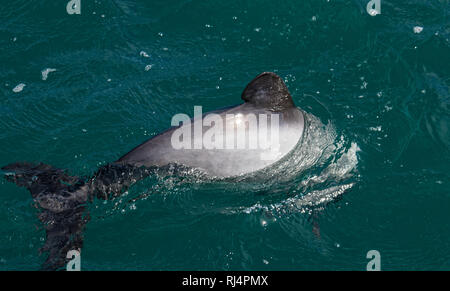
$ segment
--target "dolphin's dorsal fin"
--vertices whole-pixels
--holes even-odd
[[[245,102],[250,103],[258,107],[264,107],[271,111],[282,111],[286,109],[296,107],[289,92],[284,82],[277,74],[270,72],[264,72],[251,81],[244,90],[241,97]]]

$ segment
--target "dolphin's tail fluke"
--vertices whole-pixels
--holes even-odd
[[[43,265],[43,270],[57,270],[63,268],[69,260],[66,257],[68,252],[72,250],[80,251],[83,243],[82,232],[88,220],[88,216],[85,210],[85,205],[89,197],[88,185],[81,178],[68,175],[65,171],[45,164],[18,163],[14,163],[1,168],[5,173],[5,178],[9,181],[16,183],[19,186],[27,188],[30,192],[40,211],[39,218],[43,224],[46,231],[46,241],[41,251],[48,253],[48,257]]]
[[[2,168],[8,181],[13,182],[19,186],[27,188],[31,193],[36,205],[40,209],[39,218],[43,224],[46,231],[46,241],[41,251],[48,253],[48,257],[43,266],[43,270],[57,270],[63,268],[67,263],[69,259],[66,258],[68,252],[74,250],[80,251],[83,244],[83,230],[89,218],[86,208],[86,203],[96,197],[100,199],[110,199],[119,195],[135,182],[149,176],[153,168],[136,167],[132,165],[118,163],[114,163],[103,166],[89,179],[85,179],[67,174],[66,170],[58,169],[46,164],[14,163]]]

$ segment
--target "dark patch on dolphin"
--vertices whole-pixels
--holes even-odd
[[[236,128],[242,127],[248,129],[248,121],[246,117],[250,114],[276,114],[279,118],[280,139],[277,157],[270,159],[261,159],[261,149],[205,149],[175,149],[171,144],[173,134],[178,130],[194,129],[196,120],[193,120],[192,124],[175,126],[148,140],[114,162],[102,167],[90,178],[70,176],[66,171],[44,164],[14,163],[2,168],[6,179],[28,189],[40,210],[39,218],[43,224],[46,231],[46,242],[41,251],[48,252],[48,256],[43,265],[43,270],[57,270],[65,267],[68,261],[66,255],[69,250],[81,250],[83,243],[83,230],[89,218],[85,205],[95,198],[106,199],[119,195],[134,183],[152,174],[155,170],[176,165],[198,168],[212,176],[221,177],[230,177],[260,170],[275,162],[290,152],[302,137],[304,126],[303,113],[296,107],[288,90],[282,79],[274,73],[265,72],[256,77],[247,85],[242,94],[243,104],[212,112]],[[206,133],[212,126],[203,128],[201,133]],[[264,150],[271,151],[270,147]]]

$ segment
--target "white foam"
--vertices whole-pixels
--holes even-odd
[[[42,79],[42,80],[46,81],[44,80],[47,80],[49,73],[56,71],[56,69],[52,68],[47,68],[41,71]]]
[[[423,27],[419,26],[415,26],[413,29],[413,32],[417,34],[421,33],[423,31]]]
[[[375,127],[370,127],[369,130],[374,131],[378,131],[378,132],[382,131],[382,127],[381,126],[377,126]]]
[[[27,84],[21,83],[19,84],[11,90],[15,93],[18,93],[22,91],[26,85]]]

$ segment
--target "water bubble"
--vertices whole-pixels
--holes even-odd
[[[147,58],[151,57],[144,51],[141,51],[140,54],[140,56]]]
[[[382,131],[382,127],[381,126],[378,126],[374,127],[370,127],[369,130],[374,131],[381,132]]]
[[[267,220],[266,220],[262,218],[261,217],[260,222],[263,227],[267,226],[268,223]]]

